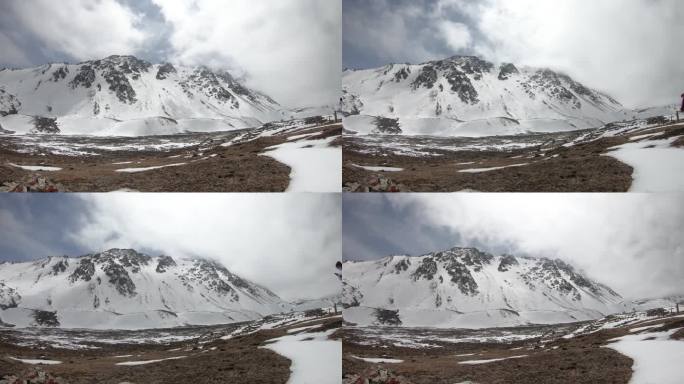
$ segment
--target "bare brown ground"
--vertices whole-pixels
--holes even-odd
[[[441,348],[424,348],[420,349],[390,346],[385,343],[371,346],[359,344],[355,337],[342,331],[343,345],[343,376],[358,374],[372,367],[382,366],[416,384],[442,384],[469,381],[480,384],[501,384],[550,383],[554,384],[587,383],[602,383],[623,384],[628,383],[631,377],[633,360],[606,346],[613,338],[635,333],[630,331],[636,328],[652,325],[662,326],[634,332],[659,332],[684,327],[684,320],[680,317],[665,317],[634,323],[624,327],[604,330],[567,339],[561,338],[542,344],[539,339],[506,343],[464,343],[454,344],[440,343]],[[372,364],[359,359],[353,356],[401,359],[402,363]],[[459,364],[459,361],[496,359],[522,355],[528,356],[475,365]],[[680,329],[670,337],[675,340],[684,340],[684,329]]]
[[[285,142],[289,136],[320,132],[315,138],[321,138],[341,134],[341,124],[298,131],[294,134],[265,137],[227,147],[215,146],[199,154],[196,147],[167,151],[114,152],[97,156],[75,156],[49,155],[38,158],[34,155],[16,152],[10,149],[0,150],[0,184],[20,180],[30,174],[40,174],[61,185],[71,192],[101,192],[121,190],[132,190],[146,192],[275,192],[285,191],[289,183],[290,167],[262,154],[267,147]],[[26,165],[42,164],[63,168],[59,171],[42,172],[28,171],[8,165],[7,163]],[[144,168],[178,163],[188,164],[133,173],[114,172],[122,168]],[[129,164],[113,164],[111,163],[133,162]]]
[[[0,342],[0,377],[25,371],[34,366],[11,360],[9,356],[30,359],[37,358],[63,361],[60,365],[40,365],[41,369],[64,379],[70,384],[86,384],[96,383],[115,384],[126,382],[139,384],[148,383],[238,383],[283,384],[289,379],[291,361],[284,357],[268,349],[262,348],[267,340],[285,335],[288,329],[302,325],[294,324],[288,327],[274,330],[262,330],[254,334],[236,337],[228,340],[215,340],[200,347],[195,342],[181,342],[163,346],[147,345],[102,345],[103,349],[91,350],[69,350],[49,348],[45,350],[37,350],[33,348],[20,347],[5,341]],[[126,366],[114,365],[119,362],[161,359],[179,356],[188,356],[180,359],[170,360],[135,366]],[[339,317],[314,321],[306,324],[324,324],[324,328],[340,327],[341,323]],[[126,357],[114,357],[123,355],[135,355]],[[177,351],[168,351],[168,350],[181,348]]]
[[[429,157],[402,156],[381,150],[371,155],[357,146],[348,142],[343,145],[343,187],[356,183],[366,187],[374,176],[380,174],[398,184],[403,184],[411,192],[450,192],[468,190],[488,192],[623,192],[628,190],[632,182],[632,167],[606,155],[611,147],[629,142],[630,137],[650,133],[663,132],[659,139],[684,135],[684,127],[680,124],[663,126],[641,131],[632,135],[602,138],[594,141],[569,147],[558,145],[542,153],[536,148],[508,151],[463,151],[453,152],[439,151],[443,156]],[[379,166],[403,168],[400,172],[373,172],[354,166],[360,164],[366,166]],[[502,167],[521,164],[525,165],[475,173],[458,172],[463,170]],[[672,146],[680,146],[683,138],[679,137]]]

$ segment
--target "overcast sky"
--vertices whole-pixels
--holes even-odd
[[[607,92],[629,107],[677,104],[684,89],[684,69],[681,46],[684,42],[684,8],[680,0],[456,0],[343,0],[343,65],[350,68],[370,68],[392,63],[415,63],[448,57],[457,54],[476,55],[495,62],[507,62],[538,67],[546,67],[564,72],[587,86]]]
[[[68,194],[46,195],[0,195],[0,261],[25,261],[53,255],[76,256],[112,248],[132,248],[153,255],[166,254],[175,258],[202,257],[218,260],[233,272],[269,288],[285,299],[325,297],[340,292],[339,280],[334,276],[335,262],[341,259],[341,219],[339,195],[326,194]]]
[[[114,54],[132,54],[155,63],[167,61],[190,65],[203,65],[230,70],[235,76],[245,76],[248,85],[265,92],[286,106],[306,106],[335,103],[339,95],[341,63],[341,0],[229,0],[1,0],[0,5],[0,67],[22,67],[62,61],[73,62],[101,58]]]
[[[456,194],[344,195],[343,200],[343,258],[347,260],[370,260],[396,254],[419,255],[456,246],[471,246],[497,254],[507,253],[537,257],[561,258],[583,271],[591,278],[608,285],[627,298],[660,297],[671,294],[684,294],[684,214],[683,195],[669,194]]]

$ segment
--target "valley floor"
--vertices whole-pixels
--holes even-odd
[[[343,190],[351,192],[382,192],[386,191],[441,192],[468,191],[501,192],[667,192],[684,190],[684,123],[649,125],[644,122],[614,123],[598,130],[474,138],[383,135],[357,135],[345,132],[343,141]]]
[[[599,321],[551,326],[546,326],[476,330],[459,330],[377,327],[345,327],[342,335],[344,344],[343,375],[345,384],[363,383],[365,379],[372,378],[374,383],[451,383],[616,383],[651,383],[670,384],[679,383],[682,374],[678,359],[684,358],[684,315],[661,317],[647,317],[635,314],[609,316]]]
[[[57,379],[58,383],[261,383],[285,384],[289,379],[293,382],[339,383],[340,372],[341,344],[336,333],[341,325],[341,316],[288,317],[276,315],[257,322],[215,326],[142,331],[101,331],[33,329],[19,330],[3,329],[0,333],[0,384],[14,376],[26,377],[41,371]]]
[[[0,191],[23,191],[27,190],[89,192],[129,191],[158,192],[162,191],[195,192],[328,191],[340,191],[341,173],[341,151],[339,144],[342,124],[326,123],[317,125],[273,123],[257,129],[225,132],[184,134],[172,136],[128,137],[94,137],[55,135],[0,135]]]

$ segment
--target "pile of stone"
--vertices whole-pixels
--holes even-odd
[[[0,192],[63,192],[67,191],[61,184],[55,183],[43,176],[37,175],[29,175],[19,181],[6,182],[0,186]]]
[[[343,384],[413,384],[403,377],[392,374],[389,370],[381,368],[373,368],[365,371],[359,375],[351,375],[343,380]]]
[[[0,384],[68,384],[62,378],[56,377],[51,374],[44,371],[38,368],[35,368],[24,373],[18,376],[16,375],[8,375],[0,379]]]
[[[344,185],[343,191],[348,192],[409,192],[408,188],[405,185],[396,183],[390,178],[380,174],[375,174],[367,179],[365,183],[363,184],[355,182],[349,182]]]

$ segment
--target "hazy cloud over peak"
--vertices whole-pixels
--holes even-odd
[[[497,254],[508,253],[538,257],[561,258],[584,271],[588,276],[613,288],[625,296],[633,298],[655,297],[672,294],[684,294],[684,240],[681,235],[684,224],[684,208],[681,204],[682,196],[675,194],[420,194],[396,196],[343,196],[343,258],[354,260],[376,259],[393,254],[418,255],[457,246],[472,246]]]
[[[445,0],[401,1],[345,0],[343,10],[343,38],[344,65],[348,67],[376,67],[392,62],[418,62],[460,54],[477,55],[495,62],[513,62],[517,64],[549,68],[564,72],[590,87],[607,92],[629,107],[675,104],[684,88],[684,68],[681,64],[680,39],[684,34],[684,7],[676,0],[564,0],[554,1],[532,0]],[[445,28],[445,23],[458,23],[456,28]]]
[[[164,254],[179,258],[203,257],[218,260],[234,273],[266,286],[285,299],[320,297],[338,293],[339,287],[334,266],[341,256],[339,196],[317,194],[159,194],[90,194],[42,196],[0,196],[0,261],[16,261],[37,259],[52,255],[76,256],[114,248],[133,248],[154,256]]]
[[[201,65],[229,70],[246,81],[247,85],[268,94],[285,106],[302,106],[334,104],[339,96],[341,64],[341,1],[297,0],[279,1],[219,0],[7,0],[0,2],[0,66],[19,67],[65,61],[71,62],[105,57],[114,54],[132,54],[153,62],[167,61],[180,64]]]

